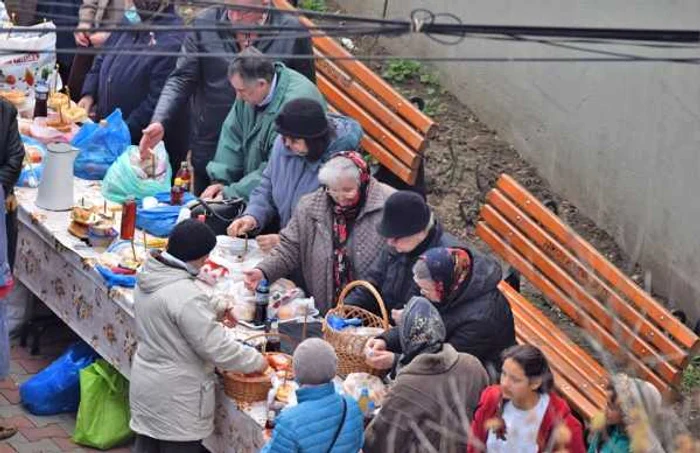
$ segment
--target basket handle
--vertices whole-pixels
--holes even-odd
[[[340,293],[338,300],[337,307],[339,308],[343,306],[345,297],[353,289],[357,287],[363,287],[369,291],[374,297],[381,311],[383,326],[384,330],[388,330],[390,326],[389,323],[389,319],[385,304],[382,297],[372,284],[363,280],[357,280],[347,284]]]

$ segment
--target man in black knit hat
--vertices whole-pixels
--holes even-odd
[[[139,453],[164,451],[201,452],[201,440],[209,436],[214,429],[215,385],[216,379],[214,368],[245,373],[261,371],[267,368],[267,363],[263,356],[251,347],[243,345],[227,334],[222,323],[218,321],[228,307],[217,307],[195,283],[196,276],[216,244],[216,238],[209,226],[189,218],[175,226],[170,236],[167,251],[152,253],[139,276],[134,296],[135,315],[138,344],[133,360],[130,385],[131,429],[137,433],[134,451]]]
[[[419,194],[409,191],[398,191],[388,198],[384,207],[382,220],[377,228],[379,234],[386,239],[386,244],[365,279],[379,290],[388,310],[400,309],[414,296],[421,294],[413,279],[412,269],[419,256],[432,247],[465,247],[457,238],[444,231],[425,201]],[[379,309],[373,296],[364,288],[357,288],[351,292],[345,300],[345,304],[356,305],[378,314]]]

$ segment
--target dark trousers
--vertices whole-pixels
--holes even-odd
[[[198,165],[193,163],[194,177],[194,195],[199,196],[210,184],[210,179],[206,170],[206,164],[202,164]]]
[[[67,85],[70,90],[71,97],[73,101],[78,102],[81,97],[83,85],[87,74],[90,70],[94,59],[94,55],[80,54],[76,54],[73,59]]]
[[[196,441],[182,442],[158,440],[144,435],[137,434],[135,442],[131,452],[136,453],[200,453],[208,451],[202,446],[201,441]]]

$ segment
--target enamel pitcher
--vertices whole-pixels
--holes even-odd
[[[66,143],[54,143],[48,145],[45,165],[35,204],[40,208],[53,211],[66,211],[71,209],[74,204],[74,197],[73,188],[74,184],[73,171],[74,160],[77,156],[79,150]]]

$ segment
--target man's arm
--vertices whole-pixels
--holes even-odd
[[[199,52],[199,36],[196,31],[187,34],[182,46],[182,51],[183,55],[178,58],[175,68],[166,81],[155,108],[151,122],[158,122],[164,125],[169,121],[172,114],[179,109],[186,106],[199,80],[200,69],[199,66],[199,57],[190,55]]]

